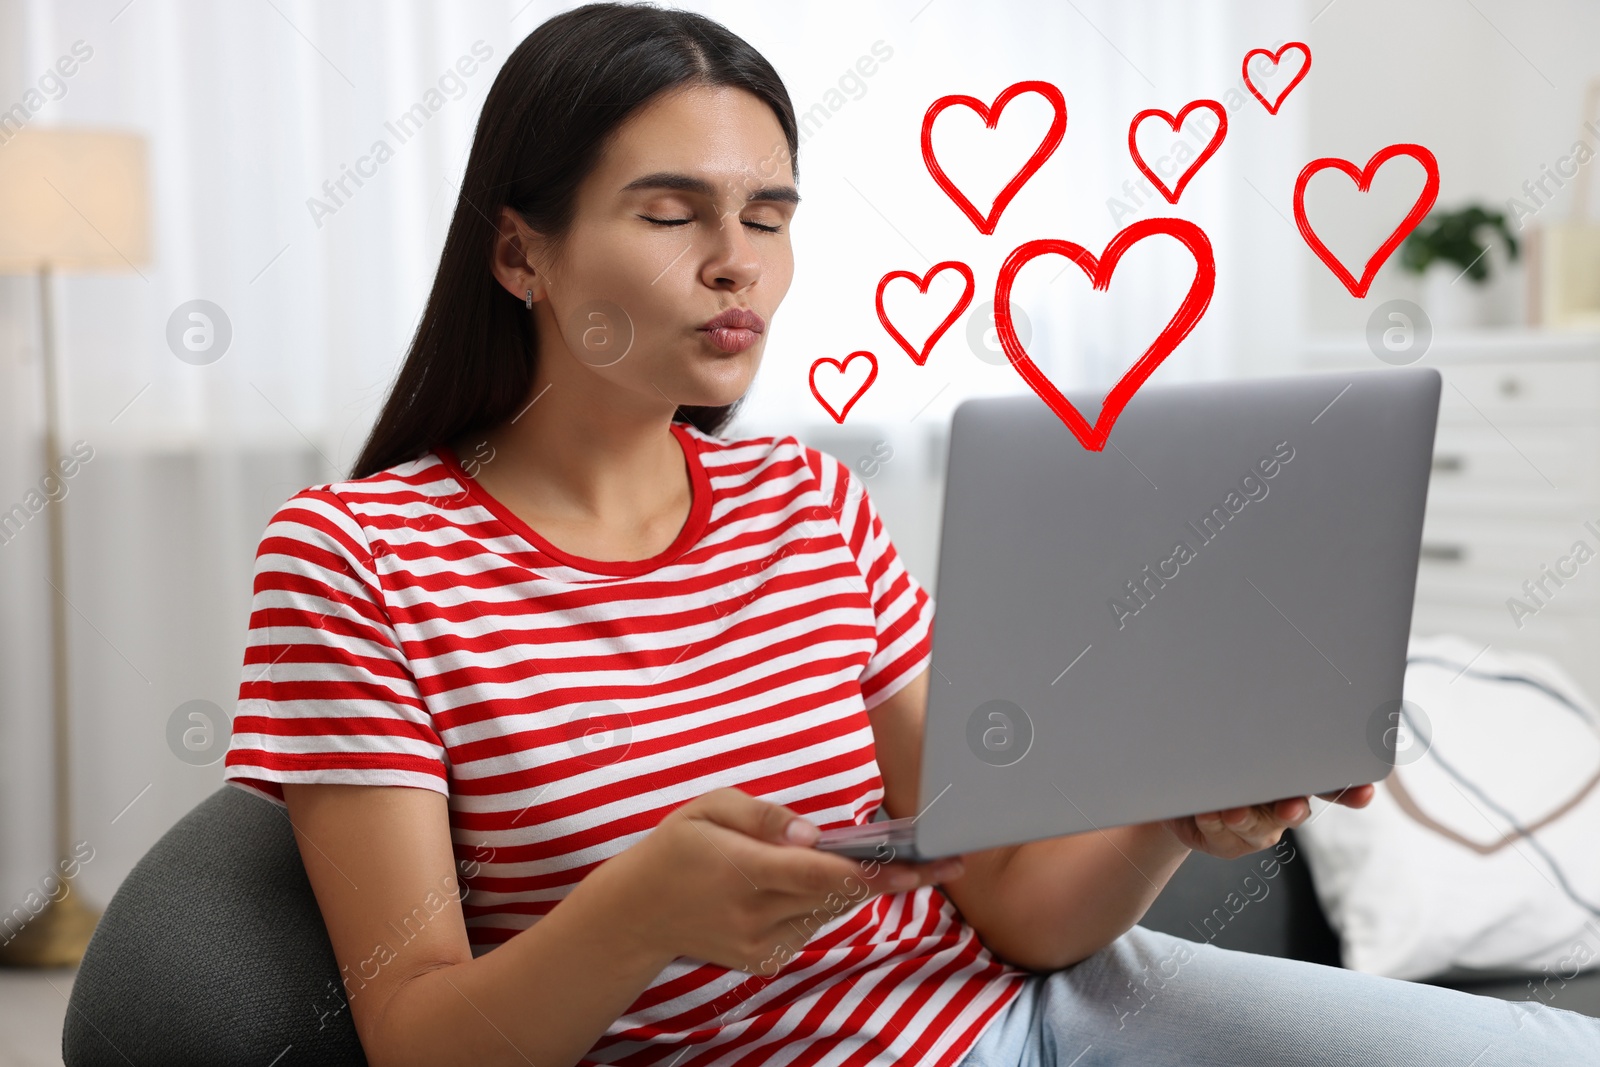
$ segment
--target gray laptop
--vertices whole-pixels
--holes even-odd
[[[1062,835],[1331,791],[1381,779],[1391,771],[1441,379],[1431,368],[1400,369],[1146,387],[1126,405],[1101,452],[1088,451],[1034,395],[966,400],[954,411],[949,446],[918,813],[825,832],[818,846],[861,858],[920,860]],[[1068,394],[1090,421],[1100,398]]]

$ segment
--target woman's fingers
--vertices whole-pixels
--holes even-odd
[[[1278,842],[1284,830],[1302,825],[1311,815],[1310,797],[1284,797],[1269,803],[1196,814],[1187,820],[1168,820],[1169,824],[1183,843],[1214,855],[1229,858],[1270,847]],[[1377,793],[1375,784],[1367,783],[1327,793],[1315,794],[1320,798],[1355,808],[1365,807]],[[1192,823],[1193,832],[1180,825],[1186,821]],[[1201,839],[1197,844],[1190,840],[1196,833]]]
[[[1277,800],[1273,806],[1275,814],[1279,821],[1289,828],[1298,825],[1311,814],[1309,799],[1304,797],[1294,797]]]
[[[1355,786],[1350,786],[1340,790],[1317,794],[1318,798],[1355,808],[1363,807],[1370,802],[1376,792],[1376,784],[1368,783]]]
[[[1228,809],[1192,816],[1195,827],[1205,838],[1200,848],[1208,853],[1228,858],[1269,847],[1276,843],[1285,827],[1293,825],[1295,820],[1276,810],[1281,802]],[[1293,803],[1299,798],[1290,798],[1289,803]]]
[[[736,859],[754,884],[783,894],[820,896],[832,893],[856,894],[864,886],[875,892],[896,892],[958,877],[964,869],[959,856],[923,863],[912,863],[894,859],[891,851],[881,859],[861,861],[804,846],[772,846],[747,839],[724,845],[726,855]]]

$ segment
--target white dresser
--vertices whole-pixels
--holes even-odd
[[[1416,634],[1457,633],[1501,651],[1534,651],[1553,656],[1600,704],[1600,334],[1561,334],[1508,329],[1437,335],[1418,365],[1437,368],[1443,381],[1412,628]],[[1313,341],[1306,349],[1307,370],[1388,369],[1362,341]]]

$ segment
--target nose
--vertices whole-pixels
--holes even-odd
[[[761,268],[760,259],[754,243],[735,210],[723,213],[715,236],[713,249],[702,268],[702,275],[705,283],[715,288],[730,288],[737,291],[746,288],[759,279]]]

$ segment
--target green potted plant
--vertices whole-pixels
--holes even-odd
[[[1503,213],[1474,203],[1456,209],[1431,212],[1403,242],[1400,248],[1401,267],[1422,279],[1421,304],[1436,326],[1481,326],[1508,319],[1504,306],[1509,287],[1501,285],[1491,295],[1489,285],[1508,270],[1501,269],[1518,258],[1519,245]],[[1493,251],[1496,243],[1503,246],[1504,260]]]

